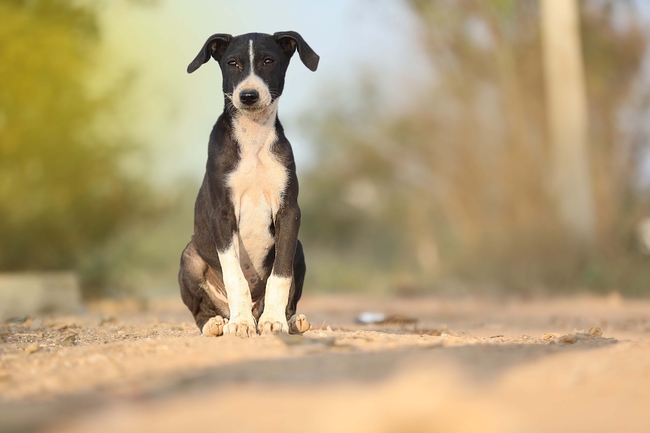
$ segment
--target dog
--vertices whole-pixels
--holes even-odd
[[[202,334],[206,336],[234,335],[242,337],[279,332],[302,333],[311,327],[304,315],[296,315],[297,303],[301,297],[306,269],[303,249],[298,237],[301,215],[297,200],[299,190],[293,153],[277,115],[278,103],[283,91],[287,67],[296,49],[303,64],[313,72],[318,68],[319,57],[297,32],[289,31],[272,34],[251,33],[233,37],[228,34],[216,34],[209,37],[187,70],[190,74],[212,58],[219,63],[223,77],[224,109],[210,133],[206,172],[195,203],[194,234],[182,254],[179,275],[181,298],[193,315]]]

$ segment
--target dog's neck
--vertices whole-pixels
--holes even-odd
[[[234,136],[243,152],[260,150],[262,148],[272,145],[277,139],[277,135],[275,125],[277,117],[278,105],[279,97],[267,107],[261,110],[252,112],[235,112],[232,118],[232,124],[234,132]]]

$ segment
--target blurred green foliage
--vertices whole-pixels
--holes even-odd
[[[143,182],[127,174],[121,163],[133,149],[127,140],[107,136],[94,126],[98,116],[107,116],[127,89],[118,87],[108,96],[93,96],[89,87],[100,39],[95,10],[72,1],[60,0],[3,0],[0,4],[0,164],[0,270],[6,271],[79,268],[84,259],[86,264],[86,282],[99,287],[105,275],[93,271],[94,265],[87,260],[97,248],[145,209],[149,192]]]
[[[637,181],[644,170],[639,155],[648,141],[642,120],[650,107],[650,85],[641,79],[648,43],[636,2],[581,1],[581,31],[590,117],[590,162],[597,213],[598,241],[591,249],[575,244],[558,219],[549,185],[551,155],[547,139],[538,1],[412,0],[407,2],[417,21],[422,46],[435,74],[429,89],[423,88],[420,97],[409,108],[383,107],[372,78],[344,92],[356,95],[357,105],[331,99],[324,113],[304,121],[317,140],[318,164],[306,177],[300,194],[303,211],[302,236],[316,265],[309,268],[320,286],[344,290],[367,288],[410,291],[444,286],[451,281],[470,282],[473,287],[496,287],[518,291],[580,289],[647,294],[650,283],[647,261],[635,243],[635,229],[649,208]],[[633,122],[621,122],[623,114]]]
[[[316,166],[301,179],[302,237],[307,252],[309,289],[388,291],[408,291],[459,286],[448,282],[471,282],[473,286],[517,290],[584,288],[648,294],[650,271],[635,242],[637,225],[650,210],[638,182],[649,133],[642,127],[650,106],[650,85],[641,77],[648,44],[636,2],[594,0],[581,2],[581,31],[589,105],[591,166],[597,212],[598,242],[589,251],[571,242],[555,215],[548,185],[550,155],[547,141],[538,3],[533,0],[404,0],[418,22],[421,45],[435,75],[409,107],[386,107],[386,95],[370,79],[321,98],[316,116],[305,120],[305,129],[316,139]],[[78,269],[82,275],[87,294],[102,294],[115,288],[139,293],[174,287],[179,255],[192,230],[192,205],[197,186],[195,181],[179,182],[175,190],[153,191],[139,170],[126,169],[125,162],[139,149],[110,117],[130,89],[122,82],[103,94],[93,93],[89,85],[101,63],[96,54],[102,42],[95,3],[66,0],[0,0],[0,271]],[[158,0],[130,0],[134,5],[155,6]]]

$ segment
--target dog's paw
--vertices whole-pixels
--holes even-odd
[[[228,319],[225,319],[220,316],[216,316],[209,319],[204,325],[202,329],[202,334],[207,337],[214,337],[223,335],[224,331],[224,326],[228,323]]]
[[[294,314],[290,319],[288,323],[289,325],[289,332],[293,334],[301,334],[309,330],[311,326],[304,314]]]
[[[254,319],[251,317],[250,319],[246,319],[232,320],[223,326],[223,334],[229,336],[238,336],[244,338],[251,337],[256,334],[256,328]]]
[[[259,321],[258,328],[259,333],[263,335],[268,334],[280,332],[287,333],[289,332],[289,327],[287,322],[285,318],[283,317],[275,319],[271,317],[265,318],[263,314]]]

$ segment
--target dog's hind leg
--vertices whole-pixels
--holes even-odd
[[[224,326],[228,323],[228,319],[225,319],[217,315],[218,316],[211,317],[203,326],[201,331],[204,336],[219,336],[223,335],[223,330]]]
[[[305,315],[301,314],[295,314],[290,318],[288,322],[289,328],[289,332],[292,334],[301,334],[309,330],[311,326],[307,319]]]
[[[223,334],[223,328],[228,322],[229,313],[227,301],[221,302],[217,299],[212,299],[208,291],[211,290],[210,283],[206,280],[206,276],[209,272],[208,266],[198,254],[192,242],[190,242],[182,253],[179,275],[179,282],[181,298],[192,314],[198,327],[205,336],[218,336]]]
[[[288,320],[289,332],[295,334],[301,334],[309,329],[311,325],[303,314],[296,314],[297,304],[301,297],[306,271],[306,267],[304,254],[302,245],[298,239],[294,261],[294,279],[290,293],[286,311],[286,315]]]

